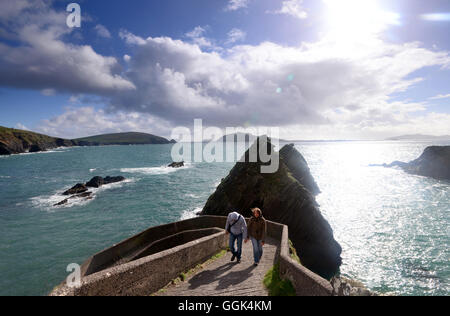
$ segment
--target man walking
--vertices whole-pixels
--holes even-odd
[[[242,249],[242,242],[247,239],[247,226],[245,218],[236,212],[231,212],[228,216],[225,229],[230,236],[229,239],[229,246],[231,251],[233,255],[230,261],[234,261],[237,257],[237,263],[241,263]],[[237,243],[237,250],[235,249],[235,243]]]

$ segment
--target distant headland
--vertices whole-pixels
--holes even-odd
[[[166,144],[175,143],[175,141],[151,134],[132,132],[123,133],[107,134],[75,139],[71,140],[67,139],[53,137],[29,131],[10,128],[0,126],[0,155],[7,155],[25,153],[31,153],[40,152],[60,147],[87,146],[122,145],[136,145],[159,144]]]
[[[417,134],[413,134],[415,135],[405,135],[393,137],[387,139],[385,140],[392,141],[443,141],[450,140],[450,135],[437,136],[427,135]]]

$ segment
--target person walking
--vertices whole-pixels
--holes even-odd
[[[237,212],[231,212],[228,216],[225,229],[230,236],[229,239],[229,246],[233,256],[231,259],[232,263],[237,257],[237,263],[241,263],[242,250],[242,246],[243,240],[247,240],[247,226],[245,218]],[[235,242],[237,245],[237,250],[235,247]]]
[[[254,208],[252,211],[253,215],[249,221],[248,230],[248,237],[252,240],[254,259],[254,266],[258,266],[259,263],[263,254],[263,247],[265,244],[265,239],[267,231],[267,226],[266,221],[262,215],[262,211],[258,208]],[[244,242],[248,242],[248,238],[247,240]]]

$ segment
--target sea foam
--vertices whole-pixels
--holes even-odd
[[[135,178],[131,178],[120,182],[108,184],[104,185],[99,188],[89,188],[89,192],[93,192],[89,199],[87,198],[70,198],[70,196],[64,196],[63,194],[68,188],[64,190],[58,191],[50,195],[44,195],[31,198],[32,205],[37,208],[45,210],[51,211],[59,209],[65,209],[70,208],[76,206],[82,206],[87,204],[91,202],[96,198],[98,194],[106,190],[117,188],[121,187],[127,184],[135,182]],[[56,206],[54,205],[68,198],[68,202],[64,205]]]
[[[155,167],[130,168],[124,168],[119,170],[123,173],[136,173],[148,175],[161,175],[173,173],[178,171],[183,170],[190,168],[190,167],[189,163],[183,167],[179,168],[173,168],[165,166]]]
[[[194,209],[184,210],[181,215],[180,220],[185,220],[194,218],[198,216],[197,214],[202,211],[202,208],[200,207],[198,207]]]

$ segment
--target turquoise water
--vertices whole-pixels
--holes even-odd
[[[149,145],[145,146],[115,146],[60,149],[45,153],[18,155],[0,158],[0,269],[2,276],[0,280],[0,295],[45,295],[68,275],[66,268],[69,263],[81,263],[93,254],[149,227],[191,217],[200,210],[221,179],[227,175],[235,163],[190,163],[182,169],[170,169],[163,167],[171,161],[170,155],[171,145]],[[363,281],[372,290],[403,295],[448,295],[450,287],[449,240],[450,183],[406,174],[399,170],[367,166],[373,164],[399,160],[408,161],[416,158],[429,143],[387,142],[349,142],[345,143],[298,143],[297,148],[304,154],[322,191],[318,198],[323,213],[334,229],[335,237],[343,247],[343,275]],[[62,200],[60,193],[79,182],[84,182],[97,175],[124,175],[128,181],[103,187],[94,192],[94,199],[58,207],[52,205]]]

